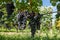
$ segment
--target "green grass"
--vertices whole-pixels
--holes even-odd
[[[0,40],[60,40],[60,32],[59,34],[56,30],[56,32],[50,31],[52,32],[51,34],[49,30],[49,33],[48,31],[44,32],[37,33],[37,31],[34,38],[31,37],[31,33],[26,31],[25,29],[23,32],[21,31],[17,33],[18,32],[0,32]],[[24,31],[25,31],[25,32],[24,33]]]
[[[60,38],[58,38],[54,36],[55,37],[50,38],[46,36],[45,37],[39,36],[41,37],[36,36],[33,38],[32,39],[30,35],[0,35],[0,40],[60,40]]]
[[[57,32],[59,31],[54,28],[53,30],[53,28],[50,30],[44,29],[43,31],[43,29],[39,31],[41,33],[36,32],[35,37],[33,39],[31,36],[30,29],[20,30],[19,31],[17,34],[16,29],[7,30],[2,28],[2,30],[0,27],[0,40],[60,40],[60,32]]]

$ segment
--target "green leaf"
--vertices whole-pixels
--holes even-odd
[[[59,1],[57,0],[50,0],[50,3],[54,6],[56,6],[56,3]]]
[[[60,2],[57,6],[58,11],[60,11]]]

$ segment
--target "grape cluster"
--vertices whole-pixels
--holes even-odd
[[[4,14],[1,10],[0,13],[0,17],[1,19],[3,14],[4,16]]]
[[[29,17],[27,17],[31,20],[29,20],[29,24],[31,29],[31,34],[33,38],[34,36],[34,35],[36,31],[36,30],[40,30],[41,19],[44,14],[41,14],[32,12],[32,14],[31,12]]]
[[[13,9],[15,8],[12,2],[11,3],[7,3],[6,6],[6,7],[8,18],[11,16],[14,11]]]
[[[35,17],[34,19],[35,13],[33,11],[31,14],[30,12],[29,20],[30,18],[29,24],[31,28],[31,33],[32,37],[34,37],[36,30],[35,21]]]
[[[21,29],[19,30],[24,29],[26,28],[26,16],[24,14],[26,13],[24,12],[20,13],[19,12],[17,16],[18,22],[18,29]]]
[[[37,30],[40,30],[40,24],[42,23],[40,21],[43,15],[43,14],[39,14],[39,13],[37,13],[37,16],[35,12],[32,11],[30,14],[29,12],[22,12],[22,13],[18,13],[17,18],[18,19],[18,29],[25,29],[26,28],[26,22],[28,20],[29,21],[29,24],[31,29],[31,35],[32,35],[32,37],[34,37],[37,28]],[[23,25],[22,27],[21,25]],[[29,20],[28,19],[29,19]]]

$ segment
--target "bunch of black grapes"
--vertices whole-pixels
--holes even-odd
[[[3,24],[4,22],[5,21],[1,20],[3,15],[5,14],[1,11],[0,12],[0,24]]]
[[[34,37],[36,30],[40,30],[40,26],[41,22],[40,23],[42,16],[45,14],[35,13],[33,12],[29,14],[31,15],[27,18],[31,19],[29,20],[29,24],[31,29],[31,33],[32,37]],[[37,15],[36,16],[36,14],[37,14]]]
[[[4,14],[1,10],[0,13],[0,20]]]
[[[41,19],[43,15],[39,13],[37,13],[34,18],[35,18],[35,21],[37,30],[40,30]]]
[[[26,21],[27,23],[26,19],[27,21],[26,14],[25,12],[21,12],[23,13],[18,13],[18,19],[17,17],[18,21],[18,25],[19,29],[25,29],[26,27]]]
[[[14,7],[15,9],[13,2],[9,2],[11,3],[7,3],[6,6],[6,7],[8,18],[11,16],[14,11]]]
[[[34,18],[35,14],[34,12],[30,13],[30,16],[27,18],[31,19],[29,20],[29,24],[31,29],[31,34],[33,38],[34,36],[36,31],[35,20]]]

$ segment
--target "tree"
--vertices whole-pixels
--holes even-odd
[[[60,0],[50,0],[51,4],[54,6],[56,6],[56,3],[60,1]]]

